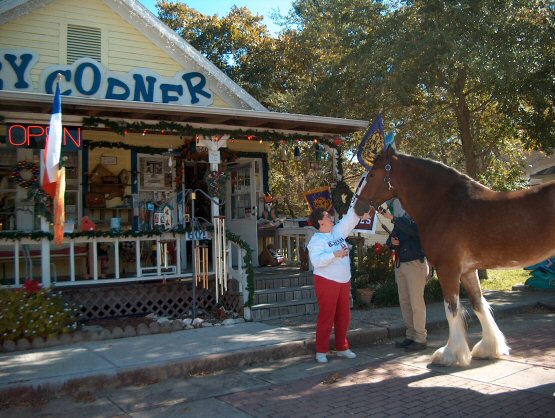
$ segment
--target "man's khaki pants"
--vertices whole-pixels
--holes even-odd
[[[395,268],[395,273],[402,316],[406,326],[406,338],[422,343],[426,342],[427,337],[426,324],[426,307],[424,299],[424,290],[428,275],[428,263],[425,261],[416,260],[408,262],[401,262],[399,268]]]

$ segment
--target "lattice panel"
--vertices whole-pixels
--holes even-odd
[[[193,296],[191,283],[179,282],[151,282],[142,284],[127,284],[97,287],[60,289],[64,298],[68,302],[82,306],[81,311],[82,319],[97,319],[123,316],[146,315],[151,313],[172,318],[186,317],[192,309]],[[242,299],[236,290],[238,286],[230,286],[226,294],[220,297],[220,302],[226,310],[230,310],[238,313],[242,312]],[[215,294],[213,289],[207,289],[197,288],[195,294],[197,302],[196,308],[208,311],[216,308]]]

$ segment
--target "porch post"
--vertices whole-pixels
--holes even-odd
[[[51,286],[50,267],[50,243],[48,239],[43,237],[41,240],[41,263],[42,285],[43,288],[48,288]],[[44,221],[48,225],[45,221],[41,217],[41,225]],[[46,230],[48,232],[48,227],[47,225]]]
[[[43,237],[41,240],[41,271],[42,279],[41,283],[43,288],[48,288],[51,286],[50,269],[50,243],[47,237]],[[40,153],[40,179],[41,185],[44,174],[44,150],[41,150]],[[42,232],[49,232],[49,223],[44,216],[40,216],[40,224]]]

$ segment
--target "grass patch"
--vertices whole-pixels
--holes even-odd
[[[524,284],[527,278],[530,277],[530,271],[522,269],[516,269],[514,270],[488,270],[488,279],[481,282],[482,288],[485,290],[507,291],[512,290],[513,285],[520,284]]]

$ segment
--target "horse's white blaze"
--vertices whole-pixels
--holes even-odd
[[[509,355],[510,348],[507,346],[505,338],[503,334],[498,327],[493,317],[491,308],[487,301],[482,296],[482,308],[481,312],[475,311],[482,327],[482,339],[473,347],[472,356],[476,358],[499,358],[503,355]]]
[[[432,363],[447,366],[455,365],[464,366],[468,365],[470,363],[471,355],[466,339],[466,331],[463,310],[458,299],[457,302],[457,313],[454,317],[449,309],[448,304],[444,301],[444,306],[449,328],[449,338],[447,344],[436,351],[432,356]]]

